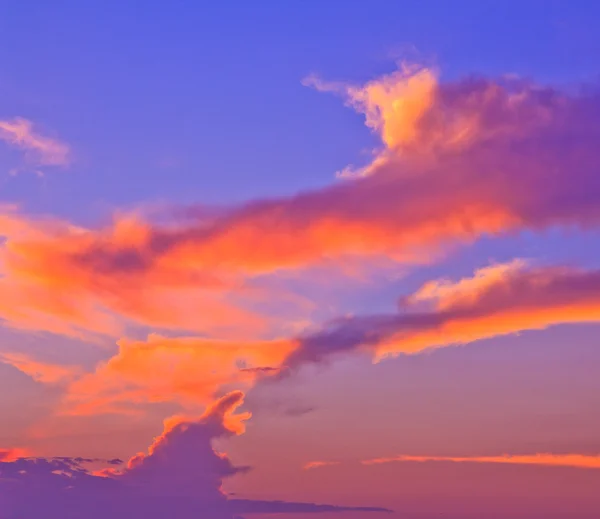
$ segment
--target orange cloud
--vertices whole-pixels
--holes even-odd
[[[69,164],[70,160],[70,151],[69,146],[59,140],[44,136],[34,131],[32,123],[26,119],[18,117],[11,120],[0,120],[0,139],[11,145],[24,150],[30,158],[40,165],[53,166],[64,166]]]
[[[474,277],[454,282],[444,280],[427,283],[415,293],[400,300],[401,311],[397,313],[345,318],[335,321],[321,331],[299,339],[299,346],[284,363],[292,366],[299,363],[318,361],[329,355],[355,349],[367,349],[375,352],[377,358],[404,353],[417,353],[427,349],[468,343],[483,339],[530,330],[540,330],[557,324],[600,322],[600,271],[578,269],[570,267],[533,267],[520,260],[509,264],[492,266],[476,272]]]
[[[394,462],[444,462],[467,463],[485,463],[508,464],[533,465],[580,468],[583,469],[600,469],[600,456],[596,456],[579,454],[551,454],[520,455],[485,456],[479,457],[448,457],[426,456],[401,456],[389,458],[377,458],[361,462],[366,465],[373,465]]]
[[[387,149],[401,149],[409,146],[419,139],[418,133],[419,125],[424,117],[432,108],[438,88],[437,73],[430,69],[403,65],[398,71],[369,82],[361,87],[339,83],[323,81],[313,76],[306,79],[303,83],[320,91],[337,93],[345,97],[349,105],[365,116],[367,126],[380,135]]]
[[[259,377],[267,375],[276,369],[295,347],[295,343],[289,340],[251,341],[241,342],[196,338],[169,338],[154,334],[149,336],[147,341],[119,340],[119,353],[97,367],[95,372],[81,377],[70,386],[65,405],[66,412],[78,414],[105,412],[107,408],[114,410],[115,404],[132,405],[142,402],[174,402],[193,408],[209,403],[220,388],[234,384],[240,387],[248,387]]]
[[[400,330],[382,341],[377,348],[378,356],[402,352],[417,352],[427,348],[468,343],[487,338],[515,333],[526,330],[541,330],[557,324],[600,322],[600,271],[588,271],[565,267],[527,268],[523,262],[512,262],[511,264],[495,266],[478,271],[473,278],[463,279],[456,283],[445,281],[429,283],[415,294],[415,298],[432,305],[431,322],[413,329]]]
[[[24,458],[30,456],[30,452],[28,450],[19,448],[12,448],[10,449],[0,449],[0,463],[7,463],[15,461],[19,459]]]
[[[240,337],[242,332],[263,333],[268,326],[264,318],[250,311],[258,280],[286,269],[296,271],[324,264],[338,266],[349,259],[370,262],[385,257],[402,262],[429,262],[453,246],[470,243],[485,235],[496,235],[522,229],[538,230],[559,225],[588,227],[600,224],[600,188],[596,179],[600,156],[597,144],[600,126],[596,113],[600,98],[594,94],[570,94],[518,80],[491,80],[478,78],[442,83],[433,70],[407,67],[361,86],[315,82],[319,88],[339,91],[349,105],[365,114],[367,125],[380,135],[383,148],[366,170],[369,174],[296,195],[252,201],[215,210],[201,206],[177,211],[161,222],[139,215],[118,215],[103,228],[82,229],[65,222],[28,220],[13,212],[0,218],[6,240],[1,256],[3,275],[0,291],[20,299],[18,305],[2,304],[0,314],[12,325],[78,335],[88,332],[122,336],[127,323],[204,333],[233,327]]]
[[[78,368],[69,366],[41,362],[35,360],[24,354],[10,352],[8,353],[0,353],[0,361],[13,366],[36,381],[49,384],[57,384],[69,381],[75,378],[79,372]]]
[[[0,257],[4,277],[0,281],[0,315],[13,327],[28,329],[39,329],[55,333],[83,338],[98,335],[120,336],[129,322],[163,328],[199,331],[234,328],[255,332],[263,328],[262,317],[240,307],[244,303],[231,300],[244,292],[243,282],[206,271],[201,266],[186,264],[181,257],[178,261],[163,262],[151,271],[137,276],[134,266],[130,272],[106,273],[98,264],[91,268],[80,264],[77,258],[99,239],[107,246],[117,249],[122,246],[133,247],[146,235],[145,224],[132,217],[120,218],[110,230],[95,232],[53,219],[29,219],[8,208],[0,219],[0,233],[7,238]]]
[[[306,463],[303,467],[304,470],[308,470],[325,467],[328,466],[333,466],[341,464],[339,463],[341,462],[333,461],[313,461]]]

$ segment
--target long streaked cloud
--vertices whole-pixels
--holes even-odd
[[[71,154],[70,147],[60,140],[43,135],[34,130],[34,126],[32,122],[26,119],[19,117],[8,120],[0,120],[0,139],[9,145],[20,149],[24,151],[26,155],[34,164],[42,166],[65,166],[69,164],[71,159]]]
[[[362,461],[363,465],[375,465],[396,462],[443,462],[466,463],[505,464],[530,465],[561,467],[567,467],[585,469],[600,469],[600,456],[577,454],[562,454],[540,453],[531,455],[515,455],[487,456],[459,457],[429,456],[401,456],[386,458],[375,458]]]
[[[340,318],[313,332],[293,337],[269,340],[221,340],[198,337],[169,337],[153,334],[145,340],[120,339],[118,353],[97,365],[93,372],[71,377],[59,410],[60,414],[89,415],[111,413],[129,413],[144,403],[172,403],[189,410],[201,409],[225,388],[249,389],[259,380],[282,377],[307,363],[322,362],[336,355],[358,351],[367,351],[377,359],[390,355],[419,353],[430,349],[465,344],[489,338],[570,323],[600,323],[600,271],[564,266],[537,266],[520,259],[509,263],[493,265],[479,269],[471,276],[454,281],[446,279],[427,282],[414,292],[400,298],[398,311],[388,314],[362,315]],[[31,361],[30,370],[51,382],[52,377],[67,374]]]
[[[9,322],[64,334],[83,329],[119,336],[122,317],[146,325],[205,332],[208,328],[235,322],[248,328],[261,326],[261,318],[250,311],[254,279],[287,270],[299,272],[316,265],[338,266],[349,258],[367,261],[384,256],[400,262],[430,262],[453,246],[471,243],[484,235],[497,235],[528,229],[535,231],[555,226],[597,227],[600,222],[600,184],[597,173],[600,167],[600,97],[595,90],[569,93],[519,80],[473,78],[441,83],[433,70],[405,69],[362,85],[319,85],[342,94],[348,104],[366,115],[367,125],[380,135],[383,147],[367,169],[369,174],[291,196],[257,200],[213,210],[204,206],[175,210],[166,223],[139,216],[117,215],[105,228],[78,228],[66,222],[31,220],[17,213],[3,216],[7,240],[2,253],[3,270],[2,291],[20,297],[20,304],[0,308],[0,313]]]
[[[403,353],[417,353],[427,349],[468,343],[483,339],[530,330],[539,330],[555,325],[569,323],[600,323],[600,270],[587,270],[570,267],[535,267],[519,260],[508,264],[491,266],[480,270],[472,277],[455,282],[443,280],[427,283],[416,292],[401,299],[398,312],[393,313],[342,318],[331,323],[329,327],[300,339],[300,345],[285,362],[289,366],[320,361],[333,354],[362,349],[373,351],[377,357]]]
[[[328,461],[322,460],[324,461],[313,461],[306,463],[303,467],[304,470],[309,470],[326,467],[331,466],[335,466],[340,464],[340,462],[336,461]]]
[[[62,412],[79,415],[129,411],[143,402],[168,402],[192,409],[205,405],[224,387],[251,388],[258,380],[283,376],[306,363],[321,362],[335,355],[361,350],[367,350],[377,359],[390,355],[418,353],[429,349],[471,343],[483,339],[569,323],[600,323],[600,271],[564,266],[547,267],[534,265],[520,259],[509,263],[492,265],[478,270],[473,276],[453,281],[444,279],[427,282],[416,291],[400,298],[398,312],[340,318],[311,333],[285,339],[255,341],[249,340],[227,341],[195,337],[166,337],[151,334],[146,341],[120,340],[118,352],[93,371],[72,381],[63,402]]]

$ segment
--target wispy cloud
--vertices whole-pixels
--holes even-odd
[[[0,140],[25,152],[28,159],[36,165],[43,166],[65,166],[69,164],[71,154],[70,147],[60,140],[43,135],[34,130],[34,126],[32,122],[23,118],[18,117],[10,120],[0,120]]]
[[[531,455],[513,455],[491,456],[467,457],[413,456],[400,456],[388,458],[377,458],[361,461],[365,465],[373,465],[397,462],[444,462],[467,463],[507,464],[548,466],[561,467],[568,467],[584,469],[600,469],[600,456],[577,454],[562,454],[540,453]]]
[[[369,350],[379,357],[403,353],[417,353],[430,348],[470,343],[478,340],[530,330],[538,330],[559,324],[600,322],[600,270],[588,270],[571,267],[535,267],[519,261],[483,268],[472,277],[453,282],[442,280],[427,283],[413,294],[401,298],[399,312],[340,318],[322,330],[299,339],[299,346],[284,363],[290,366],[310,362],[318,362],[332,355],[359,349]]]
[[[312,461],[307,463],[303,466],[303,470],[308,470],[338,465],[341,463],[337,461]]]
[[[75,378],[80,374],[77,367],[42,362],[22,353],[7,352],[5,353],[0,353],[0,362],[11,365],[38,382],[49,384],[54,384],[65,383]]]

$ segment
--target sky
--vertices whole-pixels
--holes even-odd
[[[273,518],[378,519],[594,519],[600,515],[600,263],[600,69],[600,6],[584,1],[444,0],[148,2],[3,0],[0,9],[0,519]]]

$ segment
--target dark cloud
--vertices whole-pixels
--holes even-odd
[[[166,425],[164,433],[157,438],[146,454],[140,454],[132,458],[123,470],[110,468],[97,473],[91,472],[84,466],[102,460],[63,457],[45,458],[20,458],[14,461],[0,462],[0,519],[103,519],[108,516],[118,519],[163,519],[167,517],[188,518],[235,519],[237,514],[256,513],[311,513],[335,511],[385,511],[377,508],[351,508],[305,503],[290,503],[275,501],[230,500],[221,491],[222,479],[248,469],[234,466],[226,455],[215,452],[211,444],[213,439],[241,432],[240,428],[245,415],[233,415],[234,410],[242,403],[243,393],[233,392],[220,399],[198,420],[178,420]],[[109,465],[120,465],[120,459],[104,461]]]

